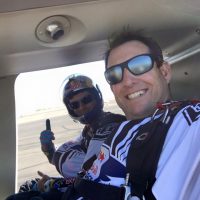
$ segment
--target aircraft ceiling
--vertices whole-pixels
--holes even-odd
[[[191,70],[189,75],[200,70],[193,69],[200,50],[200,1],[196,0],[186,1],[188,0],[95,0],[47,0],[43,1],[37,0],[1,0],[0,3],[0,57],[1,61],[0,68],[0,77],[18,74],[24,72],[53,68],[99,60],[103,59],[104,53],[107,47],[107,38],[114,32],[120,30],[125,26],[129,26],[132,29],[141,29],[153,36],[161,44],[167,59],[174,64],[176,73],[175,77],[185,81],[186,77],[192,80],[195,75],[191,76],[185,75],[186,71],[178,67],[181,63],[183,66],[185,62],[180,61],[187,58],[187,71]],[[66,20],[63,31],[65,34],[58,39],[50,42],[40,41],[37,37],[46,38],[45,25],[54,21],[54,17],[57,18],[64,17]],[[185,52],[189,49],[192,52]],[[37,30],[40,25],[42,28]]]

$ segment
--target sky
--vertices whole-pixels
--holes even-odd
[[[98,84],[103,95],[104,101],[109,101],[107,100],[113,99],[113,96],[109,86],[104,77],[104,61],[99,61],[97,62],[87,63],[79,65],[70,66],[59,68],[39,71],[23,73],[18,76],[15,83],[15,89],[16,113],[17,117],[26,115],[31,114],[40,110],[52,108],[58,108],[63,106],[61,95],[61,87],[62,83],[65,79],[65,78],[71,74],[78,73],[88,76],[93,79],[94,83]]]

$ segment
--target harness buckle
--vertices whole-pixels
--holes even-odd
[[[139,200],[141,199],[136,196],[131,196],[131,191],[130,186],[125,185],[123,186],[125,190],[124,200]]]
[[[129,181],[130,173],[127,173],[126,175],[125,184],[121,186],[123,187],[125,191],[124,196],[124,200],[139,200],[141,199],[136,196],[131,196],[131,187],[129,185]]]
[[[123,187],[125,191],[124,198],[124,200],[131,200],[131,193],[130,186],[124,185]]]

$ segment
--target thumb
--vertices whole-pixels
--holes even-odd
[[[43,179],[48,180],[50,177],[42,172],[40,171],[36,172],[39,173],[37,174],[43,178]]]
[[[39,171],[37,171],[38,175],[42,177],[45,175],[43,172]]]
[[[55,137],[53,131],[52,134],[52,140],[55,140]]]

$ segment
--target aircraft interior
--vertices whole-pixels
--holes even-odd
[[[16,78],[20,73],[41,70],[49,69],[95,61],[102,60],[108,44],[106,39],[113,33],[121,30],[126,26],[135,30],[142,30],[160,43],[167,61],[172,65],[173,74],[172,87],[172,92],[174,99],[195,99],[200,98],[200,85],[199,81],[200,75],[200,1],[196,0],[117,0],[47,0],[43,1],[35,0],[0,0],[0,164],[0,200],[15,192],[16,166],[16,125],[15,102],[15,92],[14,87]]]

